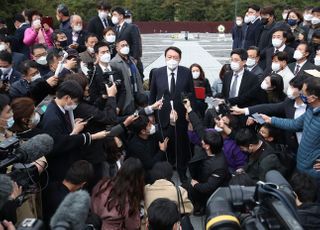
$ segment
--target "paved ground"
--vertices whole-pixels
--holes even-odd
[[[186,41],[184,38],[184,34],[146,34],[142,35],[143,53],[142,61],[145,69],[144,75],[148,78],[150,69],[160,67],[165,65],[164,55],[163,54],[165,49],[169,46],[173,45],[179,47],[182,51],[182,56],[181,65],[188,67],[194,63],[200,64],[203,68],[208,79],[211,83],[218,76],[221,66],[229,61],[232,43],[231,38],[229,34],[222,37],[217,34],[190,34],[190,39]],[[191,221],[195,230],[205,229],[205,216],[199,217],[191,216]],[[175,172],[173,180],[176,184],[181,184]]]

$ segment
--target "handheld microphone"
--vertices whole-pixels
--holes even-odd
[[[11,154],[4,160],[0,162],[0,169],[4,168],[15,163],[31,163],[36,160],[50,153],[52,150],[54,142],[52,137],[50,135],[46,134],[40,134],[33,137],[27,141],[21,144],[20,147],[15,150],[13,154]]]
[[[52,230],[81,230],[85,228],[85,223],[89,212],[90,202],[90,198],[89,193],[83,190],[78,191],[74,192],[68,194],[59,206],[52,218],[51,217],[50,226]]]
[[[295,197],[293,191],[292,187],[291,186],[286,179],[282,176],[280,172],[276,170],[271,170],[267,172],[265,177],[267,182],[269,182],[278,185],[284,191],[289,195]]]
[[[58,62],[58,65],[56,70],[54,76],[57,76],[58,78],[58,76],[62,70],[63,68],[63,63],[66,59],[68,57],[68,53],[65,51],[63,51],[63,56],[62,60]]]

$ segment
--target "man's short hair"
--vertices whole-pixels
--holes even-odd
[[[70,15],[68,7],[64,4],[62,3],[63,4],[59,4],[57,7],[57,12],[60,13],[65,16],[69,16]]]
[[[281,28],[276,28],[272,31],[272,35],[273,34],[280,31],[281,32],[283,33],[283,37],[286,38],[288,38],[288,32],[285,30]]]
[[[272,55],[272,59],[275,57],[277,57],[279,61],[286,61],[288,64],[289,58],[287,52],[284,51],[280,52],[282,51],[278,52]]]
[[[56,94],[57,98],[60,99],[65,96],[67,95],[71,97],[71,99],[76,99],[80,100],[83,96],[83,90],[79,83],[73,80],[69,80],[61,83],[58,88]]]
[[[310,95],[314,95],[318,97],[319,100],[320,98],[320,78],[314,77],[310,77],[306,79],[304,83],[305,83],[307,87],[306,88],[306,92]]]
[[[235,136],[235,139],[238,146],[242,146],[247,147],[251,144],[257,144],[259,143],[259,139],[257,134],[254,130],[247,128],[243,128],[238,130]]]
[[[255,50],[257,54],[257,57],[261,56],[260,55],[260,49],[256,46],[251,46],[246,50]]]
[[[307,78],[307,76],[305,75],[301,75],[297,76],[293,78],[289,81],[289,84],[293,87],[298,89],[301,90],[305,81]]]
[[[59,29],[58,29],[54,30],[54,31],[51,36],[52,41],[57,41],[58,37],[58,35],[63,34],[65,34],[66,35],[64,31]]]
[[[239,48],[235,48],[237,49],[232,50],[230,55],[231,57],[234,53],[235,54],[239,55],[242,61],[247,60],[248,56],[247,51],[245,49]]]
[[[88,39],[92,37],[94,37],[98,39],[97,35],[93,33],[88,33],[85,38],[85,42],[88,42]]]
[[[94,51],[97,55],[99,51],[99,50],[101,47],[105,47],[105,46],[109,48],[107,49],[110,49],[108,43],[101,41],[97,42],[94,46]]]
[[[5,50],[4,50],[0,52],[0,60],[8,62],[10,64],[12,64],[12,54]]]
[[[147,211],[148,215],[148,229],[151,230],[172,230],[173,227],[175,223],[179,221],[179,213],[177,205],[175,202],[170,200],[166,198],[158,198],[151,203]]]
[[[169,46],[171,47],[168,47],[165,51],[164,55],[166,56],[167,52],[170,50],[172,50],[178,53],[181,59],[182,53],[182,52],[179,48],[174,46]]]
[[[24,23],[25,21],[25,17],[23,15],[19,14],[15,14],[13,18],[13,22],[19,21],[17,22]]]
[[[269,6],[262,8],[260,12],[260,14],[265,14],[263,15],[269,14],[270,16],[274,16],[275,15],[274,8],[270,6]]]
[[[320,13],[320,7],[315,7],[312,9],[312,13],[316,13],[314,12]]]
[[[60,58],[61,56],[60,51],[61,53],[60,49],[54,48],[52,49],[51,49],[46,58],[48,65],[53,64],[53,63],[55,60],[55,58]]]
[[[215,154],[219,154],[222,150],[223,144],[223,139],[220,133],[217,132],[213,130],[207,130],[204,135],[203,137],[203,141],[210,146],[210,150]]]
[[[116,7],[112,9],[112,12],[117,12],[119,14],[123,15],[123,18],[125,16],[125,12],[124,8],[120,7]]]
[[[134,133],[139,134],[144,128],[145,130],[147,126],[149,122],[149,121],[148,117],[144,115],[139,115],[139,117],[132,123],[130,128],[131,128]]]
[[[110,10],[112,8],[111,4],[105,1],[99,1],[96,6],[97,9],[108,10]]]
[[[34,54],[34,50],[39,49],[43,49],[47,50],[47,48],[44,44],[40,43],[37,43],[37,44],[32,45],[30,49],[31,50],[31,54]]]
[[[252,9],[258,12],[259,10],[260,12],[260,6],[259,6],[255,4],[250,4],[252,5],[249,5],[247,9],[251,8]]]
[[[72,183],[73,184],[78,185],[82,183],[87,182],[91,180],[94,174],[94,172],[92,164],[85,160],[80,160],[73,163],[68,170],[65,177],[65,180]]]
[[[290,185],[291,185],[293,190],[297,195],[299,199],[302,203],[312,203],[316,201],[317,195],[317,186],[313,178],[306,174],[305,173],[297,172],[292,177],[290,181]]]
[[[37,68],[37,63],[35,61],[31,60],[27,60],[23,61],[20,65],[20,72],[25,75],[27,75],[30,68],[38,69]]]

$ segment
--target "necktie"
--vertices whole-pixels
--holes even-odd
[[[72,126],[70,118],[69,113],[68,111],[65,111],[64,116],[65,116],[65,120],[67,124],[67,127],[70,132],[72,131]]]
[[[120,25],[116,26],[116,33],[119,33],[120,31]]]
[[[171,80],[170,89],[171,99],[175,98],[174,97],[175,91],[175,75],[172,71],[171,76]]]
[[[277,50],[276,48],[274,54],[275,52],[275,54],[279,52],[278,48]]]
[[[229,93],[229,98],[233,98],[236,97],[237,87],[238,75],[236,74],[234,74],[234,81],[232,83]]]
[[[103,19],[104,28],[106,28],[108,25],[107,21],[105,20],[107,19]]]
[[[294,74],[296,76],[300,70],[300,67],[297,63],[296,68]]]

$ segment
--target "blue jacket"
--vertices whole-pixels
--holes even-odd
[[[314,164],[316,159],[320,158],[320,107],[314,110],[310,106],[305,113],[296,119],[285,119],[274,117],[273,116],[270,123],[276,127],[297,132],[298,131],[302,131],[302,138],[300,144],[298,148],[297,157],[297,169],[308,174],[313,177],[320,178],[320,173],[313,169]]]

